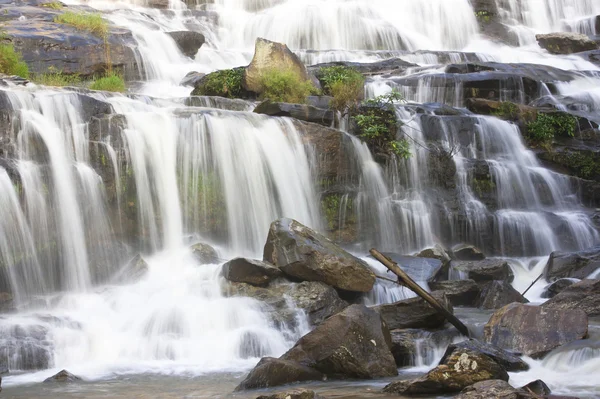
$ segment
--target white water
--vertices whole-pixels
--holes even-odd
[[[93,287],[88,255],[118,226],[111,226],[104,190],[89,161],[85,127],[76,95],[11,90],[10,97],[23,122],[17,127],[21,188],[17,190],[0,169],[0,251],[11,258],[30,252],[22,270],[9,273],[17,303],[27,310],[0,321],[0,327],[12,340],[18,327],[43,336],[29,351],[52,354],[48,371],[4,378],[5,386],[40,380],[62,368],[91,379],[145,372],[184,374],[247,370],[263,355],[277,356],[292,345],[305,328],[278,329],[271,323],[259,302],[246,298],[228,298],[222,295],[219,265],[196,265],[184,245],[187,237],[208,235],[220,230],[227,256],[259,256],[269,223],[280,216],[292,217],[318,229],[323,223],[312,172],[313,154],[302,143],[302,131],[288,121],[249,114],[196,109],[191,115],[175,110],[176,103],[145,98],[104,97],[127,121],[121,135],[123,148],[110,141],[105,142],[117,182],[131,170],[136,190],[136,207],[148,253],[149,273],[139,281],[130,285]],[[557,29],[590,32],[583,19],[600,12],[596,1],[550,1],[544,13],[536,1],[510,2],[504,20],[514,26],[524,47],[514,48],[479,39],[476,18],[467,0],[353,1],[218,0],[206,8],[219,14],[218,23],[198,20],[183,11],[184,3],[172,2],[169,14],[144,8],[145,2],[111,2],[92,0],[87,5],[114,12],[107,15],[111,22],[130,29],[138,43],[139,60],[145,69],[143,94],[169,98],[186,96],[190,90],[177,84],[188,71],[205,72],[249,63],[256,36],[284,42],[312,63],[346,59],[372,62],[403,50],[472,50],[481,61],[532,62],[577,70],[599,69],[578,57],[552,57],[534,45],[533,34]],[[360,176],[358,197],[361,230],[372,232],[367,243],[407,254],[441,241],[465,237],[477,244],[494,239],[499,253],[546,256],[551,250],[587,248],[600,240],[589,219],[564,178],[541,167],[524,145],[515,126],[492,118],[475,118],[467,142],[449,118],[439,117],[440,146],[452,154],[463,219],[457,217],[451,203],[443,216],[432,212],[428,152],[417,144],[425,141],[422,119],[409,106],[396,108],[413,140],[410,160],[395,160],[384,170],[357,139],[353,143]],[[578,358],[580,381],[561,376],[564,358],[556,355],[541,365],[542,377],[561,391],[598,388],[587,382],[599,357],[586,349],[586,359]],[[488,161],[500,210],[490,211],[470,186],[469,160]],[[193,61],[182,56],[165,32],[190,28],[201,30],[208,39]],[[406,97],[417,102],[440,101],[460,106],[461,87],[435,90],[425,80]],[[598,79],[587,77],[558,87],[560,94],[589,97],[590,111],[599,110]],[[519,258],[514,261],[515,287],[521,292],[543,269],[545,258]],[[369,304],[391,302],[413,295],[401,288],[380,282],[364,301]],[[439,64],[437,54],[409,54],[404,59],[424,65]],[[434,355],[420,353],[415,362],[423,370],[434,365],[442,346]],[[573,242],[562,242],[554,225],[558,219],[570,233]],[[389,80],[370,82],[370,93],[387,92]],[[227,225],[212,226],[215,209],[226,214]],[[53,244],[59,259],[34,249]],[[126,151],[127,169],[117,162],[117,151]],[[537,301],[543,281],[535,286],[527,297]],[[443,218],[451,220],[452,232],[439,230]],[[481,237],[493,219],[495,237]],[[466,55],[452,52],[450,61],[461,62]],[[241,344],[246,334],[253,334],[252,344]],[[53,172],[48,176],[41,167],[48,162]],[[117,207],[127,206],[118,191]],[[261,349],[249,356],[241,348]],[[17,360],[10,368],[22,368]]]

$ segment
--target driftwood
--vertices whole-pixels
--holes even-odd
[[[455,316],[444,307],[439,302],[420,286],[394,262],[375,249],[371,249],[370,252],[373,257],[385,266],[392,272],[398,276],[398,280],[397,283],[406,286],[431,305],[436,310],[441,314],[452,324],[456,327],[459,332],[468,337],[470,336],[468,328]]]
[[[545,274],[543,273],[539,275],[529,286],[522,294],[521,292],[521,296],[523,296],[532,288],[534,284],[540,280],[540,278]]]

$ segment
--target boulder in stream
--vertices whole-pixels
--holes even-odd
[[[51,382],[60,383],[71,383],[83,380],[81,378],[63,369],[64,370],[62,370],[56,374],[44,380],[44,383],[53,383]]]
[[[390,329],[421,328],[437,328],[443,326],[446,320],[445,317],[436,310],[423,299],[419,297],[415,297],[396,302],[391,304],[386,304],[375,306],[372,309],[380,314],[382,318]],[[433,292],[432,295],[438,302],[452,313],[453,309],[451,304],[443,292]]]
[[[442,291],[446,296],[452,305],[453,306],[477,307],[475,303],[479,298],[481,290],[475,281],[470,279],[465,280],[453,280],[434,282],[429,282],[429,288],[433,291]]]
[[[589,317],[600,316],[600,280],[596,279],[585,279],[567,287],[558,294],[543,304],[541,308],[560,312],[581,311],[586,313]]]
[[[454,246],[451,251],[453,259],[464,261],[477,261],[482,260],[486,258],[483,252],[478,248],[474,246],[465,244],[459,244],[461,245]]]
[[[168,34],[175,42],[182,53],[186,56],[193,59],[200,48],[205,42],[205,37],[201,33],[192,31],[176,31],[172,32],[168,32]]]
[[[324,375],[315,369],[300,364],[296,362],[280,359],[265,357],[252,369],[248,375],[234,390],[237,391],[251,389],[272,387],[289,384],[295,382],[315,380],[320,380],[324,379]]]
[[[507,371],[524,371],[529,369],[529,365],[519,357],[505,350],[490,344],[485,343],[475,339],[467,339],[467,340],[454,344],[455,343],[450,344],[447,349],[440,362],[442,364],[446,363],[446,359],[457,349],[467,349],[475,352],[479,352],[491,358],[503,367]]]
[[[457,399],[489,399],[493,398],[512,399],[525,399],[530,396],[521,395],[519,391],[513,387],[506,381],[493,379],[493,380],[480,381],[463,389],[459,395],[454,398]]]
[[[277,266],[286,274],[294,278],[307,281],[321,281],[338,289],[357,292],[367,292],[371,290],[375,282],[375,275],[364,261],[360,260],[336,245],[326,237],[292,219],[283,218],[276,221],[271,224],[264,249],[263,260]]]
[[[600,268],[600,247],[594,247],[582,251],[570,252],[552,252],[544,270],[544,277],[549,280],[568,277],[570,278],[585,279]]]
[[[570,286],[576,283],[581,280],[571,278],[562,278],[552,283],[547,285],[541,295],[542,298],[553,298],[565,289]]]
[[[245,258],[236,258],[223,264],[223,275],[228,281],[245,283],[257,286],[266,286],[273,280],[279,277],[283,274],[278,268],[266,262]]]
[[[220,259],[216,250],[211,246],[207,244],[203,243],[197,243],[191,246],[192,254],[197,261],[201,264],[211,264],[220,263]]]
[[[297,389],[284,392],[278,393],[271,395],[262,395],[257,397],[256,399],[321,399],[323,398],[311,390],[300,388],[302,389]]]
[[[330,109],[318,108],[317,107],[305,104],[296,104],[277,102],[272,102],[267,100],[259,104],[254,110],[255,113],[268,115],[271,116],[290,117],[308,122],[316,123],[326,126],[332,126],[335,120],[336,116],[334,111]]]
[[[531,357],[538,358],[543,356],[553,349],[570,342],[585,338],[588,332],[588,318],[585,312],[579,309],[567,310],[556,310],[551,308],[513,303],[502,308],[494,313],[484,328],[484,338],[486,342],[507,350],[519,352]]]
[[[525,298],[517,291],[516,291],[508,281],[501,281],[495,280],[480,284],[481,292],[478,302],[477,300],[477,307],[485,309],[498,309],[513,302],[524,303],[530,302]]]
[[[507,261],[503,259],[484,259],[486,260],[472,261],[452,261],[450,266],[452,270],[464,273],[468,278],[478,282],[484,281],[501,280],[511,282],[514,278],[513,273]]]
[[[598,44],[587,36],[583,34],[572,32],[554,32],[556,33],[542,34],[537,34],[536,39],[541,47],[553,54],[569,54],[598,49]]]

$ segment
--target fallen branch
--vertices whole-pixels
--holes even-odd
[[[533,286],[534,285],[538,282],[543,275],[545,273],[543,273],[539,275],[529,286],[521,295],[521,296],[525,296],[525,295]]]
[[[370,252],[372,256],[385,266],[392,272],[398,276],[398,283],[406,286],[431,305],[436,310],[441,314],[452,324],[456,327],[459,332],[468,337],[470,336],[468,328],[455,316],[444,307],[439,302],[420,286],[394,262],[375,249],[371,249]]]

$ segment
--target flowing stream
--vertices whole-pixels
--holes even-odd
[[[507,257],[515,274],[514,288],[522,292],[541,272],[552,250],[580,250],[600,245],[600,234],[592,216],[596,210],[585,207],[572,178],[545,168],[525,144],[517,125],[492,117],[477,116],[463,109],[464,82],[447,76],[444,65],[472,61],[535,64],[567,70],[572,80],[549,87],[542,85],[536,95],[561,106],[566,97],[586,104],[585,115],[600,122],[600,68],[577,56],[553,56],[536,46],[535,33],[571,31],[597,35],[594,17],[600,14],[600,0],[496,0],[502,21],[518,40],[514,46],[499,44],[482,35],[475,10],[469,0],[257,0],[169,1],[169,10],[150,9],[145,1],[67,0],[66,4],[83,4],[101,11],[112,24],[130,30],[137,44],[136,53],[143,71],[137,91],[128,95],[74,92],[31,85],[0,87],[12,114],[9,161],[0,163],[0,265],[7,265],[0,291],[11,290],[16,311],[0,314],[0,364],[12,371],[2,378],[3,388],[14,397],[48,397],[38,383],[63,368],[86,379],[79,392],[56,390],[51,394],[62,397],[128,397],[127,392],[166,397],[228,397],[236,382],[263,356],[280,356],[309,330],[305,314],[290,302],[294,323],[273,323],[267,305],[250,297],[230,296],[220,268],[224,261],[239,256],[260,258],[270,222],[280,217],[290,217],[323,232],[328,224],[318,175],[319,147],[307,127],[287,118],[273,118],[252,113],[253,103],[208,99],[185,100],[192,89],[178,84],[189,71],[206,72],[249,64],[257,36],[285,43],[308,64],[336,61],[373,62],[396,56],[418,65],[401,74],[369,77],[365,94],[371,98],[398,88],[408,101],[394,105],[403,132],[411,137],[411,158],[379,164],[361,140],[341,133],[353,166],[349,180],[334,183],[353,187],[339,201],[336,219],[341,231],[353,223],[358,232],[349,250],[364,258],[379,275],[386,271],[366,255],[369,247],[409,255],[439,243],[451,245],[467,242],[485,248],[490,256]],[[600,397],[598,325],[592,324],[590,341],[560,348],[541,361],[527,359],[533,366],[529,372],[510,375],[514,386],[542,377],[556,393]],[[421,342],[408,374],[433,368],[451,339],[436,344]],[[166,31],[196,30],[207,39],[193,59],[184,56]],[[365,304],[389,303],[415,295],[395,285],[380,281],[364,299]],[[199,241],[214,244],[221,262],[201,266],[189,247]],[[148,267],[141,278],[131,279],[132,258],[140,252]],[[113,116],[88,123],[90,107],[111,107]],[[344,384],[312,384],[326,393],[352,394]],[[533,302],[542,302],[543,278],[526,296]],[[435,141],[444,163],[439,163],[421,143]],[[490,314],[468,314],[479,327]],[[517,98],[502,98],[526,104],[524,88]],[[456,172],[449,181],[441,175],[448,167]],[[490,183],[474,183],[483,170]],[[207,389],[192,388],[191,376]],[[441,103],[456,108],[444,114]],[[451,198],[440,186],[458,193]]]

